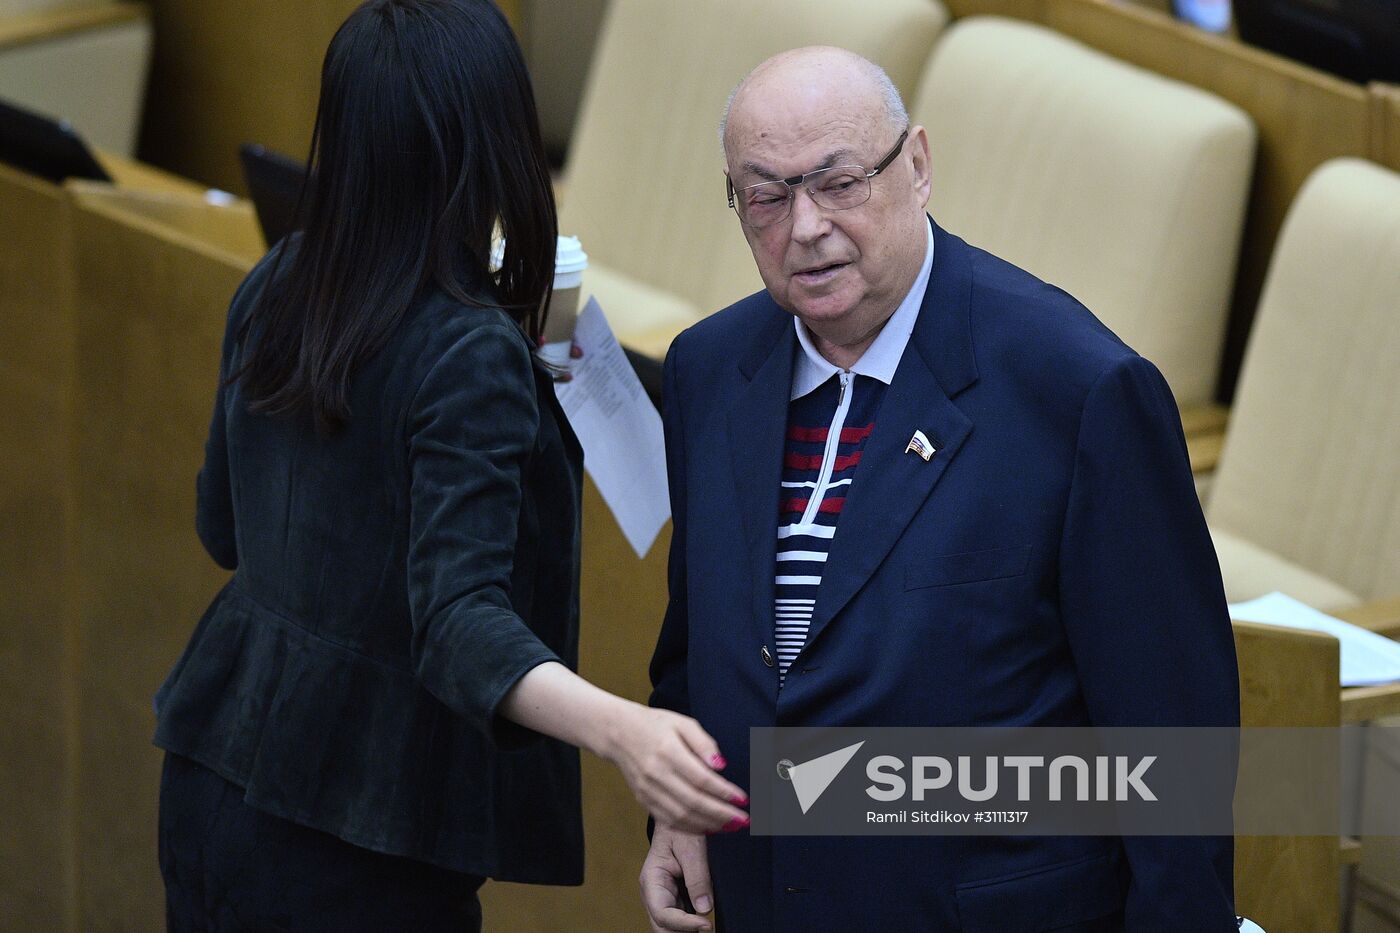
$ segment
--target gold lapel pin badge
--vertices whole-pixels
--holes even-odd
[[[936,448],[922,431],[916,430],[904,453],[912,452],[916,453],[927,463],[936,452]]]

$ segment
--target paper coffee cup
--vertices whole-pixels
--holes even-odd
[[[583,271],[587,269],[588,259],[577,236],[559,236],[557,243],[554,285],[545,325],[544,340],[546,344],[572,340],[577,321]]]

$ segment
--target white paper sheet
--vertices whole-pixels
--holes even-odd
[[[1253,600],[1229,605],[1230,618],[1323,632],[1338,638],[1340,645],[1341,686],[1366,686],[1400,681],[1400,643],[1375,633],[1324,614],[1283,593],[1275,592]]]
[[[580,359],[567,361],[573,380],[555,383],[556,393],[584,450],[586,468],[624,533],[639,557],[644,557],[670,515],[662,422],[610,328],[596,298],[591,297],[578,318],[574,339],[584,353]],[[558,354],[544,354],[558,361]]]

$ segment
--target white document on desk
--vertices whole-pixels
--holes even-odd
[[[1400,681],[1400,643],[1368,630],[1332,617],[1280,592],[1275,592],[1253,600],[1229,605],[1229,613],[1232,619],[1319,631],[1337,637],[1340,643],[1340,665],[1341,685],[1345,687],[1375,685]]]
[[[567,361],[572,381],[555,383],[556,394],[585,452],[585,466],[638,557],[644,557],[670,514],[662,422],[610,328],[597,299],[591,296],[578,318],[574,339],[584,354],[580,359]]]

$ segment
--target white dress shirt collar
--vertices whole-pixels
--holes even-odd
[[[926,223],[927,243],[922,266],[909,292],[885,324],[874,341],[850,368],[850,373],[872,377],[887,385],[891,383],[918,318],[930,276],[933,259],[934,243],[931,226]],[[790,399],[797,399],[813,391],[840,370],[817,351],[807,328],[800,319],[794,317],[794,323],[801,348],[794,365]]]

